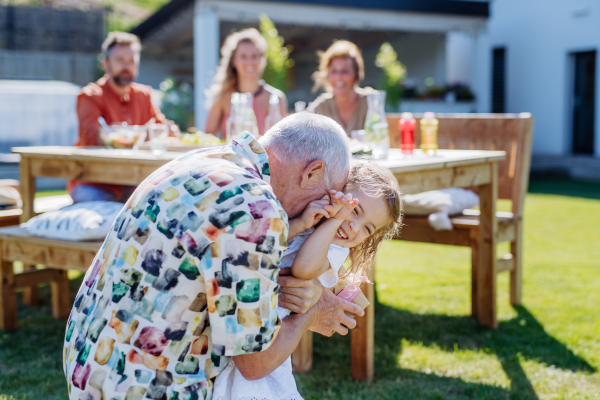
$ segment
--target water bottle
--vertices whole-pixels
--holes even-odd
[[[282,119],[280,112],[279,98],[276,94],[271,94],[269,102],[269,111],[266,117],[265,122],[265,132],[269,130],[270,128]]]

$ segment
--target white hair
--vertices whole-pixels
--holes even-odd
[[[258,140],[270,154],[283,162],[307,165],[316,160],[322,160],[325,164],[325,185],[329,188],[336,183],[345,182],[349,172],[351,156],[348,145],[348,138],[342,127],[330,118],[320,115],[307,112],[301,112],[290,115],[277,123]]]

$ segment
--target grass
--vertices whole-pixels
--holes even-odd
[[[315,335],[313,372],[297,377],[298,387],[307,400],[320,399],[600,399],[600,329],[597,324],[600,307],[600,281],[598,270],[600,255],[600,185],[558,181],[536,181],[531,184],[525,211],[525,258],[523,307],[511,307],[508,300],[508,280],[506,274],[500,275],[498,301],[499,328],[495,331],[482,330],[469,316],[469,251],[462,248],[399,242],[386,244],[378,256],[376,301],[375,380],[369,383],[351,381],[350,376],[349,337],[325,338]],[[66,399],[66,387],[62,372],[61,347],[65,321],[55,321],[50,317],[49,292],[46,286],[41,292],[42,307],[34,309],[19,305],[20,329],[14,333],[0,333],[0,400],[17,399]],[[71,288],[74,293],[82,280],[72,279]]]

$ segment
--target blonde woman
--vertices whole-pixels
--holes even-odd
[[[325,52],[319,52],[319,69],[313,75],[314,84],[313,93],[322,87],[326,92],[318,97],[309,107],[309,111],[330,117],[340,124],[349,136],[353,130],[364,129],[365,121],[368,107],[366,95],[373,89],[359,87],[360,82],[364,79],[364,64],[360,50],[354,43],[343,40],[334,42]]]
[[[233,33],[226,38],[221,50],[221,60],[213,84],[210,89],[211,106],[204,132],[215,134],[219,132],[224,133],[226,129],[226,122],[230,112],[231,96],[234,92],[252,93],[254,97],[253,109],[256,116],[260,136],[265,133],[265,120],[268,112],[270,94],[279,96],[280,112],[284,118],[287,114],[287,100],[285,94],[279,90],[265,83],[261,79],[266,63],[265,55],[267,48],[267,43],[256,29],[251,28]]]

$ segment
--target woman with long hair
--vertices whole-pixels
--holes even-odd
[[[340,124],[349,136],[353,130],[364,129],[365,121],[368,108],[367,95],[372,89],[359,87],[360,82],[364,79],[364,64],[360,50],[354,43],[344,40],[337,40],[324,52],[319,52],[319,68],[313,75],[314,84],[313,93],[321,88],[326,91],[311,103],[309,111],[330,117]]]
[[[284,118],[287,114],[287,100],[284,93],[261,80],[262,74],[266,65],[266,57],[267,43],[256,29],[250,28],[232,34],[227,37],[221,49],[221,60],[215,76],[214,82],[209,91],[209,98],[211,105],[204,132],[215,134],[221,132],[223,137],[226,130],[226,122],[230,112],[231,96],[234,92],[252,93],[254,97],[253,106],[260,136],[265,133],[265,120],[268,112],[270,95],[274,94],[279,97],[280,113]]]

